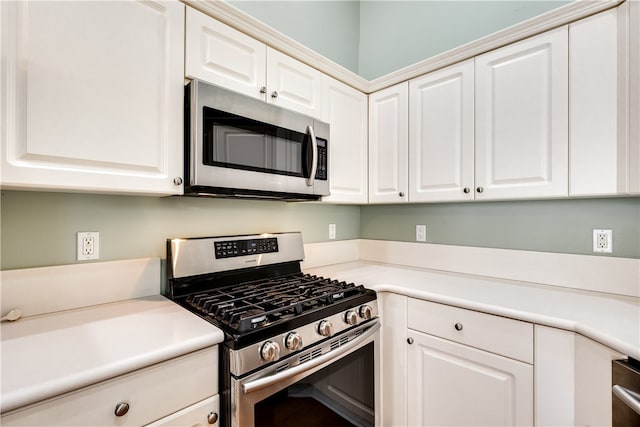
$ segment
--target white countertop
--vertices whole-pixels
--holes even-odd
[[[222,342],[224,334],[217,328],[160,295],[152,296],[23,318],[15,322],[3,322],[1,328],[1,410],[4,412],[120,375]]]
[[[611,294],[520,282],[432,270],[360,261],[309,269],[304,272],[361,284],[378,292],[390,292],[526,321],[576,332],[601,343],[623,354],[640,359],[640,299]]]

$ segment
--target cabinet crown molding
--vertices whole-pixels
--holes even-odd
[[[260,41],[365,93],[371,93],[486,52],[567,24],[608,9],[615,7],[624,2],[624,0],[577,0],[566,5],[447,51],[372,80],[368,80],[323,56],[235,7],[223,0],[180,0],[184,3]]]

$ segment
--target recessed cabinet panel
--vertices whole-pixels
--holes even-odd
[[[476,57],[476,199],[520,198],[566,196],[568,191],[568,62],[567,27],[556,30]]]
[[[318,71],[273,49],[268,48],[267,53],[267,101],[292,110],[314,117],[320,118],[322,113],[321,97],[322,89],[322,74]]]
[[[367,203],[368,199],[367,136],[367,120],[368,104],[366,95],[327,76],[323,76],[323,113],[322,120],[330,124],[330,145],[329,156],[331,195],[323,198],[323,201],[341,203]]]
[[[23,188],[172,194],[181,192],[181,187],[174,185],[174,178],[182,176],[182,148],[177,142],[183,138],[182,123],[183,73],[182,69],[184,5],[178,2],[154,2],[121,1],[117,2],[1,2],[3,36],[2,55],[5,66],[2,76],[3,98],[7,100],[2,111],[2,185],[9,188]]]
[[[410,81],[409,188],[409,201],[420,202],[454,200],[473,200],[474,140],[474,61],[470,60]]]
[[[407,334],[414,340],[408,351],[408,365],[411,369],[408,379],[407,406],[408,424],[418,426],[533,426],[533,366],[517,361],[410,330]]]
[[[393,203],[404,202],[408,200],[407,190],[408,172],[407,168],[408,158],[408,83],[405,82],[370,95],[369,102],[369,202],[374,203]]]
[[[260,90],[266,83],[266,45],[200,12],[188,7],[186,15],[186,34],[185,73],[187,77],[200,79],[258,99],[264,99],[265,95]]]

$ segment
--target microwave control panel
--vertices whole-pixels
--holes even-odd
[[[323,139],[317,138],[317,149],[318,159],[316,172],[315,179],[322,180],[327,180],[328,172],[328,162],[327,141]]]

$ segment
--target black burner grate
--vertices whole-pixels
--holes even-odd
[[[290,319],[296,316],[327,306],[350,297],[360,295],[366,292],[364,287],[341,281],[327,279],[313,275],[303,274],[294,275],[260,280],[217,288],[191,295],[186,298],[186,303],[202,315],[209,316],[226,326],[241,333]]]

